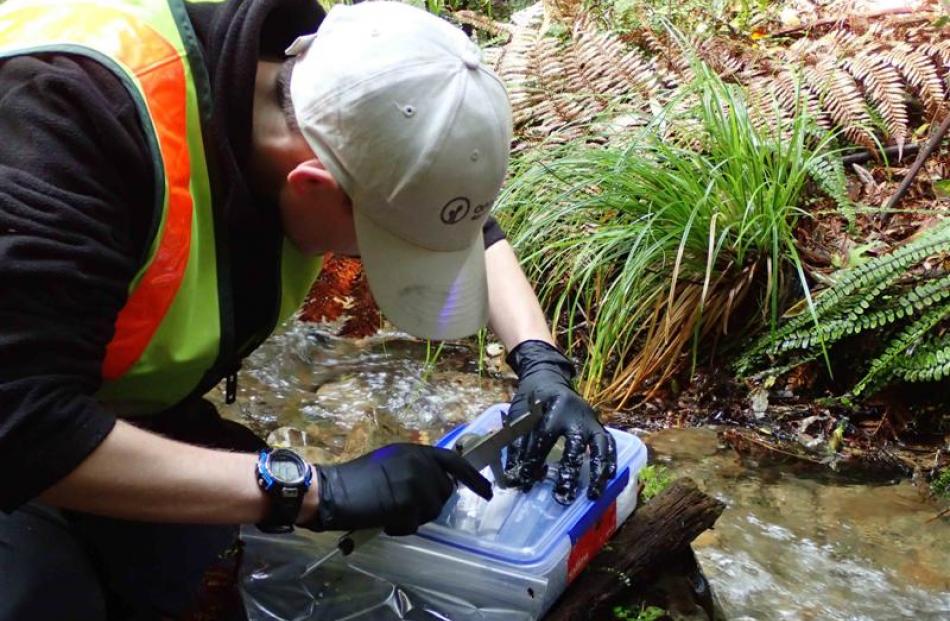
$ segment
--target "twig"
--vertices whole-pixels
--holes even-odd
[[[902,151],[896,146],[887,147],[883,149],[883,153],[889,164],[897,163],[906,157],[912,156],[918,153],[920,145],[916,143],[913,143],[904,145]],[[842,163],[846,166],[853,164],[862,164],[873,159],[877,159],[879,152],[867,150],[861,150],[856,152],[847,154],[842,156]]]
[[[950,114],[948,114],[935,133],[920,152],[917,158],[905,176],[899,188],[889,201],[883,212],[887,213],[893,210],[906,193],[928,157],[937,149],[950,127]]]
[[[950,514],[950,507],[947,507],[932,517],[928,519],[925,523],[929,523],[937,520],[949,514]]]
[[[886,9],[859,14],[841,15],[830,18],[825,18],[776,31],[767,34],[768,37],[778,37],[796,34],[807,34],[810,30],[824,26],[833,26],[851,22],[853,20],[858,20],[901,15],[905,16],[904,20],[910,22],[934,20],[934,14],[916,12],[908,7],[898,8]]]

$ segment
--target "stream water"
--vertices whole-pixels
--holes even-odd
[[[880,620],[913,619],[950,619],[950,522],[931,519],[937,508],[923,500],[909,481],[873,485],[830,477],[804,477],[774,468],[745,467],[732,450],[721,446],[713,429],[669,429],[652,434],[644,440],[652,447],[657,462],[665,464],[678,476],[691,476],[705,491],[728,504],[714,530],[705,532],[694,543],[694,549],[727,619]]]
[[[727,619],[851,620],[950,619],[950,522],[931,519],[937,511],[906,481],[875,485],[823,476],[804,477],[774,468],[754,468],[743,465],[732,450],[721,446],[713,429],[669,429],[644,436],[656,459],[678,476],[689,476],[728,506],[713,530],[702,535],[693,546]],[[398,440],[429,442],[492,404],[508,399],[512,381],[479,377],[476,351],[457,346],[447,347],[438,354],[425,344],[390,332],[359,341],[341,339],[311,325],[293,323],[262,346],[249,360],[240,376],[238,401],[228,406],[217,396],[221,413],[241,421],[272,442],[303,447],[313,461],[332,461],[352,458],[376,446]],[[490,368],[499,368],[499,358],[482,357]]]

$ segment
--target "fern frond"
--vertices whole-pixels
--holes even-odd
[[[750,118],[756,129],[762,133],[768,135],[774,134],[777,130],[781,116],[781,107],[775,96],[771,78],[759,76],[750,80],[747,90],[747,95]]]
[[[637,46],[652,55],[657,56],[663,55],[666,51],[667,47],[664,41],[650,28],[643,29],[627,33],[625,36]]]
[[[648,100],[661,89],[661,72],[655,63],[647,59],[635,48],[627,49],[622,41],[615,34],[598,30],[591,24],[585,21],[575,28],[572,40],[577,58],[586,68],[591,82],[611,93],[622,87],[627,92],[631,91]]]
[[[943,112],[946,94],[944,85],[931,58],[923,53],[913,49],[906,43],[900,42],[880,54],[899,71],[911,85],[916,88],[927,112],[932,115],[937,115]]]
[[[542,124],[555,131],[567,124],[588,122],[598,109],[588,103],[592,98],[589,93],[578,91],[576,82],[571,82],[576,76],[569,73],[562,59],[563,55],[561,42],[552,37],[545,37],[535,48],[535,65],[533,70],[538,86],[544,93],[546,101],[550,103],[549,114],[539,119]]]
[[[856,210],[855,205],[848,195],[844,165],[841,159],[836,154],[819,158],[814,158],[807,163],[807,168],[812,179],[816,182],[820,189],[833,199],[836,205],[851,227],[856,222]]]
[[[549,18],[555,21],[563,23],[568,23],[574,20],[583,9],[583,3],[579,0],[542,0],[543,7]]]
[[[701,41],[694,39],[693,44],[699,58],[709,66],[723,79],[732,79],[746,70],[747,66],[746,60],[723,40],[715,38],[708,38]]]
[[[806,82],[811,89],[818,93],[822,104],[836,124],[842,127],[847,137],[854,142],[872,150],[875,146],[875,140],[870,128],[873,123],[867,111],[862,94],[853,78],[839,67],[832,57],[824,57],[816,65],[805,67],[803,74]]]
[[[486,16],[470,10],[458,10],[449,14],[449,17],[460,24],[469,26],[488,33],[493,36],[501,38],[503,43],[507,43],[516,29],[513,25],[496,21]]]
[[[597,34],[581,29],[576,30],[569,44],[563,53],[564,62],[572,76],[572,83],[575,88],[591,93],[598,99],[598,108],[605,109],[609,101],[624,97],[628,94],[627,83],[614,72],[609,64],[603,59],[598,57],[596,53],[591,51],[590,37]]]
[[[606,109],[609,102],[625,96],[625,90],[621,84],[615,83],[612,88],[601,79],[605,72],[596,64],[592,64],[579,57],[577,47],[572,44],[565,47],[561,54],[567,76],[566,87],[575,92],[584,93],[590,97],[590,103],[599,111]]]
[[[806,331],[793,334],[786,338],[771,351],[775,353],[807,348],[822,343],[831,344],[847,336],[890,325],[902,319],[910,317],[950,298],[950,274],[917,286],[902,294],[891,296],[884,307],[867,313],[855,312],[841,313],[838,317],[825,319],[817,327],[813,326]]]
[[[950,303],[946,303],[930,309],[918,319],[904,328],[901,332],[892,339],[883,353],[872,361],[869,371],[853,389],[852,394],[856,396],[880,386],[893,378],[897,372],[898,362],[901,357],[914,355],[914,346],[939,323],[950,316]]]
[[[825,291],[815,302],[815,313],[822,313],[849,296],[859,291],[863,297],[869,293],[868,286],[875,290],[884,283],[891,282],[909,267],[932,255],[947,251],[950,240],[950,222],[942,222],[889,254],[879,257],[852,269],[843,272],[833,287]],[[792,320],[800,325],[810,320],[806,313]]]
[[[799,102],[803,102],[810,116],[821,128],[828,129],[833,128],[833,123],[823,108],[819,97],[814,91],[789,69],[783,69],[776,77],[772,85],[772,90],[774,97],[788,113],[790,117],[798,113]]]
[[[894,371],[895,375],[901,379],[912,382],[938,381],[950,376],[950,331],[946,331],[941,335],[930,339],[911,356],[898,358]]]
[[[950,69],[950,40],[946,39],[935,41],[929,41],[921,45],[918,50],[931,58],[937,67],[938,71],[942,73],[945,77]]]
[[[536,61],[535,48],[540,38],[540,30],[543,14],[537,7],[527,15],[523,23],[515,26],[510,39],[494,68],[496,72],[507,87],[513,112],[513,119],[516,127],[523,126],[532,120],[534,111],[544,100],[544,96],[535,81],[530,71]]]
[[[838,282],[814,296],[813,305],[814,316],[818,319],[819,326],[815,327],[812,312],[802,312],[786,319],[783,325],[773,333],[765,335],[755,343],[737,365],[741,369],[749,369],[764,355],[779,353],[793,346],[782,346],[786,341],[813,342],[807,335],[812,329],[821,330],[820,324],[830,319],[840,319],[855,320],[866,311],[878,296],[912,266],[930,256],[950,250],[950,222],[943,222],[887,255],[875,258],[859,266],[839,273]]]
[[[865,85],[865,97],[880,113],[884,121],[889,137],[894,140],[901,151],[908,135],[908,115],[905,100],[906,95],[900,73],[883,58],[876,53],[863,53],[844,58],[841,66],[856,79]]]

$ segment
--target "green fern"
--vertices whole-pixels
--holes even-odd
[[[950,274],[916,286],[899,296],[891,295],[879,297],[887,300],[886,306],[868,313],[859,313],[856,308],[842,317],[832,318],[816,326],[812,325],[808,330],[796,332],[775,345],[770,351],[776,353],[798,349],[804,349],[821,342],[833,343],[846,336],[891,325],[897,321],[906,318],[950,297]],[[866,310],[859,305],[861,311]]]
[[[843,162],[840,157],[834,156],[812,159],[807,168],[810,175],[820,189],[835,201],[836,205],[851,227],[856,223],[856,205],[850,198],[847,191],[847,184]]]
[[[939,336],[930,338],[925,344],[918,348],[913,355],[900,359],[894,370],[896,375],[902,379],[912,382],[937,381],[950,376],[950,331]]]
[[[871,260],[857,267],[839,272],[833,285],[813,297],[814,313],[802,309],[788,316],[777,330],[760,338],[736,364],[740,374],[747,375],[753,370],[769,367],[766,372],[779,373],[816,358],[828,347],[848,336],[873,331],[886,343],[881,353],[871,361],[866,374],[851,392],[856,395],[874,390],[895,379],[911,381],[928,381],[942,378],[950,372],[949,362],[950,344],[933,340],[933,330],[950,312],[950,273],[924,278],[911,276],[913,268],[929,257],[950,252],[950,222],[941,222],[891,253]]]
[[[912,360],[916,360],[919,353],[914,348],[937,324],[950,316],[950,304],[945,304],[931,309],[914,322],[907,326],[895,337],[891,340],[883,353],[872,361],[870,369],[863,379],[855,386],[851,393],[856,396],[880,387],[895,377],[901,376],[897,369]],[[923,363],[917,363],[921,365],[918,369],[923,369]]]

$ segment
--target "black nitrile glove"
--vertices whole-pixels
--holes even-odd
[[[575,500],[585,453],[590,450],[590,483],[587,494],[590,499],[597,499],[616,472],[616,445],[614,439],[598,420],[596,414],[587,402],[574,391],[571,384],[575,371],[573,364],[552,345],[539,340],[529,340],[521,343],[510,352],[506,360],[519,377],[519,385],[508,411],[508,418],[513,420],[528,411],[531,402],[537,402],[544,410],[544,416],[531,434],[509,446],[506,462],[506,478],[508,483],[522,486],[526,490],[546,475],[545,459],[559,437],[565,437],[565,444],[554,491],[555,499],[562,504],[570,504]]]
[[[305,527],[318,531],[381,528],[389,535],[405,535],[414,533],[419,526],[437,517],[455,489],[457,482],[464,484],[486,500],[492,497],[492,484],[463,458],[452,451],[425,445],[401,443],[387,445],[352,461],[336,465],[316,466],[319,501],[317,517]]]

